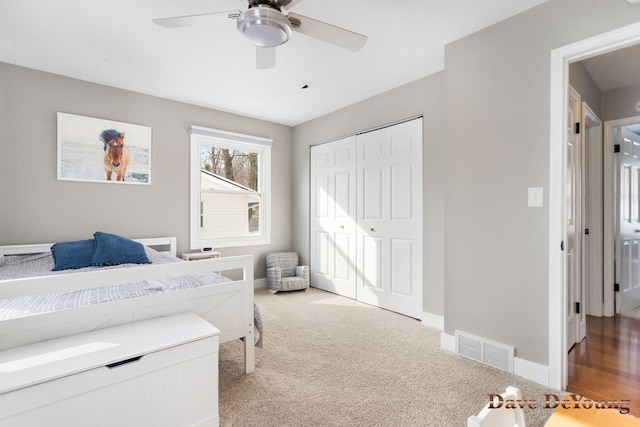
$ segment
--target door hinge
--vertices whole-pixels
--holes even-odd
[[[576,314],[580,314],[580,302],[575,302],[575,312]]]
[[[614,147],[614,153],[619,153],[621,148],[620,145],[621,144],[615,144]]]
[[[614,292],[619,292],[620,290],[620,285],[618,283],[614,283]]]
[[[580,122],[576,122],[578,123],[575,123],[575,134],[580,134]]]
[[[584,232],[585,235],[589,235],[589,230],[587,227],[585,230],[585,234]]]

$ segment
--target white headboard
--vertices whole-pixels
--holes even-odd
[[[0,263],[5,255],[17,255],[34,254],[48,252],[53,244],[54,243],[43,243],[39,244],[11,245],[0,246]],[[176,256],[177,251],[176,246],[176,237],[158,237],[152,238],[131,239],[142,244],[153,248],[163,253],[168,253],[173,256]]]
[[[163,253],[167,253],[173,256],[177,256],[176,241],[176,237],[156,237],[158,238],[153,238],[131,239],[142,244],[146,246],[151,247]]]

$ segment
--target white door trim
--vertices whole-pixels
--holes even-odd
[[[566,281],[564,255],[560,243],[566,239],[566,214],[564,206],[564,187],[566,139],[567,91],[569,81],[568,72],[570,63],[636,44],[640,43],[640,22],[561,47],[551,50],[550,101],[550,162],[549,207],[549,287],[548,291],[549,305],[549,386],[559,389],[565,389],[568,379],[566,337]]]

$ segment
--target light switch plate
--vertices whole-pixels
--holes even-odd
[[[543,187],[529,187],[528,190],[528,207],[543,207]]]

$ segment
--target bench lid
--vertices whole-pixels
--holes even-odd
[[[93,331],[0,351],[0,394],[44,382],[144,355],[205,338],[218,335],[220,331],[202,318],[193,313],[184,313],[175,315],[146,320]]]

